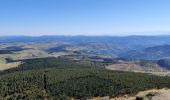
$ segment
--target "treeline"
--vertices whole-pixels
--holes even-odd
[[[44,58],[42,59],[36,59],[28,60],[19,67],[5,73],[1,74],[0,83],[0,99],[16,100],[21,99],[37,100],[47,98],[57,100],[66,100],[71,98],[75,98],[79,99],[84,100],[88,98],[99,96],[107,96],[114,97],[126,94],[135,94],[140,91],[155,88],[166,88],[164,87],[170,88],[170,77],[165,77],[150,75],[139,73],[123,72],[106,70],[99,67],[98,64],[90,63],[76,63],[64,59],[48,58]]]
[[[7,74],[19,71],[35,70],[43,69],[54,68],[66,68],[70,67],[68,68],[75,67],[73,68],[78,67],[82,67],[80,68],[87,67],[98,67],[99,64],[95,63],[81,63],[81,64],[73,62],[74,61],[70,61],[66,59],[60,58],[56,58],[52,57],[50,58],[42,58],[30,59],[22,60],[22,62],[25,62],[23,64],[19,65],[19,67],[12,68],[7,70],[1,71],[0,74],[1,75]]]

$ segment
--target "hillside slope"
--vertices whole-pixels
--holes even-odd
[[[106,66],[106,69],[113,70],[125,71],[136,72],[165,72],[169,71],[165,68],[160,66],[156,63],[151,62],[147,61],[124,61],[124,62],[113,64],[112,64],[108,66]]]
[[[95,97],[99,97],[108,96],[112,97],[121,96],[127,94],[132,95],[137,93],[140,91],[156,88],[161,88],[170,87],[170,77],[164,77],[145,74],[139,73],[125,72],[115,71],[111,71],[100,68],[100,64],[94,63],[75,63],[75,62],[63,59],[49,58],[42,58],[40,59],[35,59],[27,60],[17,68],[14,68],[1,72],[0,81],[0,99],[13,99],[17,100],[20,99],[41,100],[45,98],[53,99],[58,100],[66,100],[71,98],[82,99],[87,99]]]
[[[137,59],[150,60],[154,60],[165,59],[170,58],[170,45],[158,45],[160,46],[149,47],[142,50],[135,50],[127,52],[123,54],[122,55],[123,58],[132,59]]]

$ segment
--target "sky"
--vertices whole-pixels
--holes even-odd
[[[0,0],[0,36],[9,35],[30,35],[34,36],[45,35],[153,35],[170,34],[170,0]]]

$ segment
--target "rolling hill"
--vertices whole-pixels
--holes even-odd
[[[134,60],[138,59],[149,60],[156,60],[170,58],[170,45],[160,45],[156,46],[150,47],[140,50],[133,50],[125,53],[121,55],[123,58],[131,59],[133,60],[134,58]]]
[[[156,62],[161,66],[165,68],[170,69],[170,59],[161,59]]]
[[[127,36],[123,37],[107,36],[42,36],[38,37],[22,36],[7,36],[5,37],[0,37],[0,43],[9,46],[7,45],[13,46],[13,49],[5,48],[7,49],[0,49],[0,53],[5,54],[11,54],[15,52],[22,51],[27,48],[27,49],[31,47],[32,49],[30,50],[39,50],[42,52],[50,53],[77,52],[84,54],[90,55],[92,54],[97,55],[101,55],[110,56],[115,58],[120,57],[129,57],[133,59],[158,59],[163,57],[161,56],[167,56],[169,46],[164,44],[170,44],[170,36]],[[19,48],[19,46],[23,47],[25,48]],[[16,47],[15,45],[20,45]],[[145,56],[142,58],[143,54]],[[164,50],[161,48],[165,48]]]

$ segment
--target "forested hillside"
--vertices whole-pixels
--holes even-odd
[[[156,46],[150,47],[140,50],[134,50],[127,52],[123,54],[122,53],[123,58],[125,58],[133,60],[137,59],[150,60],[154,60],[165,59],[170,58],[170,45],[160,45]]]
[[[168,69],[170,69],[170,59],[160,59],[162,60],[158,60],[157,62],[159,65]]]
[[[144,74],[127,72],[111,71],[100,68],[100,64],[90,63],[74,63],[74,62],[62,59],[50,58],[42,58],[40,59],[34,59],[26,61],[20,67],[11,69],[3,72],[1,72],[0,89],[0,99],[10,99],[14,100],[23,99],[28,99],[35,100],[47,98],[57,100],[66,100],[71,98],[84,99],[99,96],[108,96],[113,97],[126,94],[135,94],[140,91],[155,88],[159,88],[170,87],[170,78]]]

